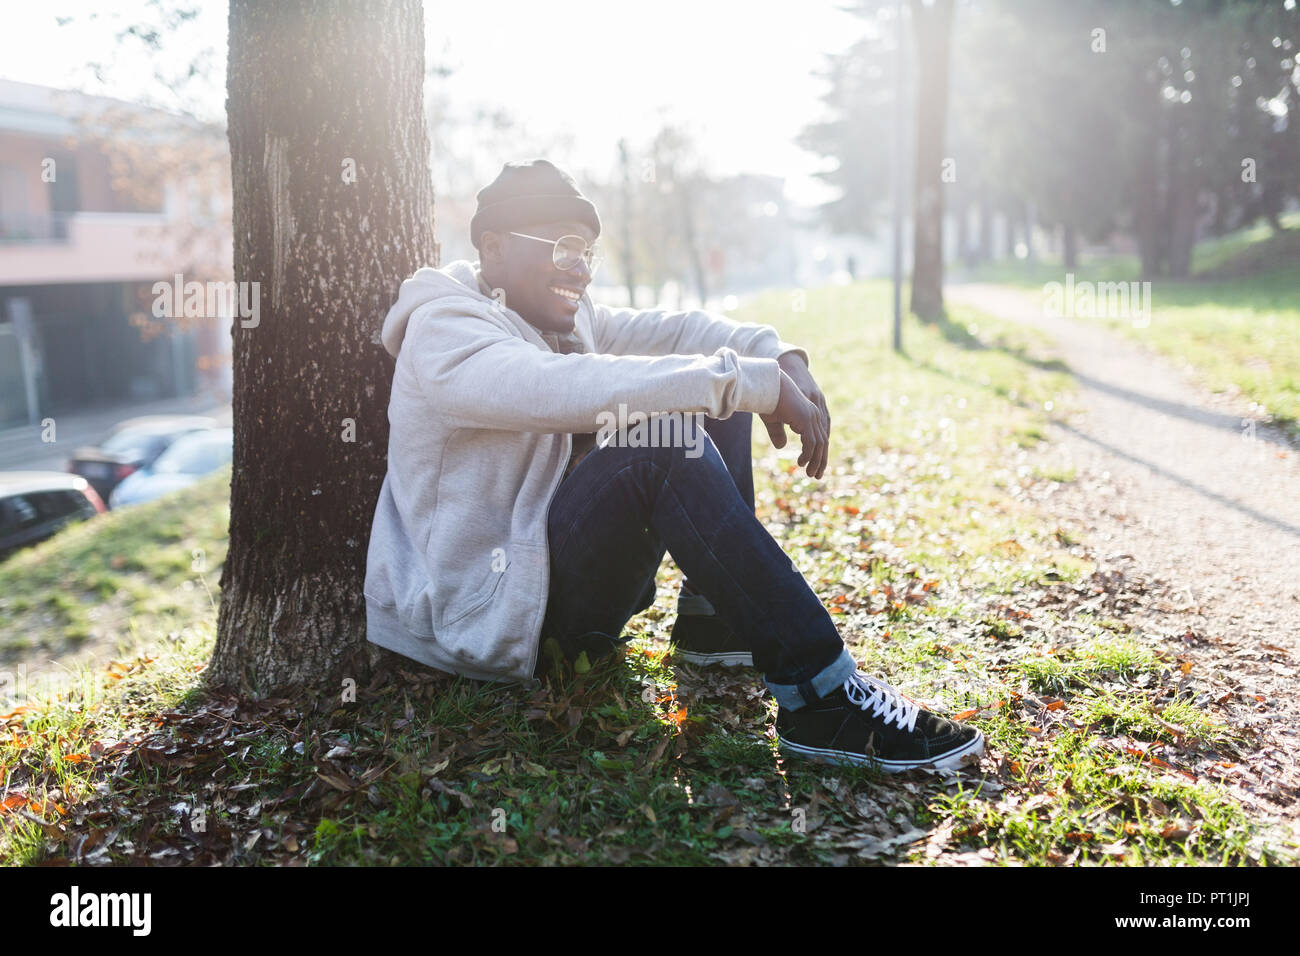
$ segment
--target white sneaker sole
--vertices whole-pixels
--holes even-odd
[[[717,665],[728,667],[753,667],[752,652],[720,652],[708,653],[684,651],[679,649],[676,654],[682,661],[700,666]]]
[[[982,734],[977,732],[977,736],[960,747],[944,754],[922,760],[886,760],[859,753],[812,747],[791,742],[777,734],[777,739],[783,751],[807,758],[833,764],[874,766],[886,772],[893,773],[924,767],[933,767],[937,769],[956,769],[972,755],[978,756],[983,754],[985,739]]]

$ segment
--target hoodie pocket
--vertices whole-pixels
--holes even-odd
[[[486,580],[473,594],[462,600],[448,604],[443,613],[439,628],[448,628],[488,603],[495,595],[510,565],[510,561],[507,550],[503,565],[489,569]]]
[[[525,678],[531,675],[535,642],[546,600],[547,550],[545,546],[515,540],[505,544],[507,557],[475,593],[449,607],[434,641],[457,662],[475,670]]]

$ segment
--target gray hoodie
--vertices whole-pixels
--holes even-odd
[[[441,269],[422,268],[405,281],[382,326],[382,344],[396,359],[389,409],[388,468],[375,509],[364,586],[368,640],[435,668],[477,679],[522,680],[532,677],[549,588],[548,509],[570,454],[573,433],[593,432],[621,404],[640,412],[700,412],[722,420],[737,411],[772,413],[777,403],[781,379],[776,358],[786,352],[808,353],[780,339],[775,329],[702,311],[637,310],[594,305],[584,293],[574,323],[582,350],[560,352],[555,334],[544,334],[481,290],[478,263],[460,259]]]

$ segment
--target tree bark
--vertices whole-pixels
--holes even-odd
[[[685,245],[690,266],[695,282],[700,302],[699,309],[706,309],[708,300],[708,284],[706,276],[706,267],[698,241],[695,223],[695,211],[693,203],[693,192],[683,180],[677,184],[677,195]]]
[[[1031,200],[1026,200],[1024,204],[1024,211],[1025,217],[1024,224],[1026,263],[1032,267],[1035,261],[1034,240],[1037,224],[1035,203]]]
[[[980,263],[987,262],[993,258],[993,207],[987,196],[986,191],[982,189],[979,202],[979,215],[978,244],[975,262]]]
[[[626,140],[620,139],[618,145],[621,173],[621,189],[623,204],[623,224],[622,233],[624,278],[628,294],[629,307],[636,308],[636,290],[634,237],[635,231],[633,227],[634,213],[634,195],[632,184],[629,155]]]
[[[1004,258],[1014,260],[1017,242],[1015,225],[1019,216],[1019,209],[1013,204],[1004,211],[1005,230],[1004,235]]]
[[[1193,248],[1196,242],[1196,222],[1199,211],[1199,191],[1194,177],[1189,170],[1179,169],[1171,173],[1168,201],[1169,207],[1169,234],[1167,242],[1168,274],[1173,277],[1184,278],[1189,274]]]
[[[1141,266],[1141,278],[1148,279],[1159,274],[1163,255],[1160,237],[1161,200],[1159,166],[1159,148],[1161,144],[1159,94],[1155,78],[1142,67],[1138,67],[1131,78],[1132,92],[1130,101],[1136,118],[1135,126],[1138,145],[1135,152],[1134,177],[1134,229],[1138,243]]]
[[[1062,225],[1062,250],[1064,269],[1071,271],[1077,268],[1078,262],[1078,241],[1076,228],[1070,222]]]
[[[233,321],[234,445],[229,552],[222,571],[217,641],[207,673],[209,683],[255,696],[297,688],[337,687],[342,676],[364,681],[373,650],[365,641],[363,584],[370,525],[386,467],[387,417],[393,362],[378,341],[379,326],[403,278],[422,265],[436,263],[428,138],[422,106],[424,30],[420,0],[394,0],[380,8],[357,0],[230,0],[229,22],[228,127],[232,168],[235,280],[260,289],[260,318],[255,328]]]
[[[935,320],[943,314],[943,240],[944,184],[941,179],[948,98],[948,82],[953,0],[936,0],[929,4],[914,1],[911,5],[918,64],[917,74],[914,235],[911,311],[926,320]]]
[[[962,203],[954,210],[956,230],[956,253],[955,257],[957,261],[967,266],[972,264],[972,255],[969,245],[969,207],[968,203]]]
[[[1265,210],[1265,216],[1266,220],[1270,226],[1273,235],[1277,235],[1284,231],[1280,216],[1280,208],[1275,204],[1269,204]]]

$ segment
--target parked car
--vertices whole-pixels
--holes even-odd
[[[233,428],[226,427],[200,430],[180,436],[149,467],[138,470],[126,477],[112,493],[110,504],[113,508],[149,501],[175,490],[191,485],[202,477],[219,469],[231,461],[233,450]]]
[[[218,421],[206,416],[182,415],[153,415],[129,419],[118,423],[98,445],[78,448],[64,469],[85,478],[104,501],[110,501],[112,492],[119,482],[139,469],[148,467],[180,436],[195,431],[217,427]]]
[[[19,549],[47,539],[69,523],[84,520],[107,510],[100,496],[84,478],[56,471],[15,471],[0,473],[0,561]]]

